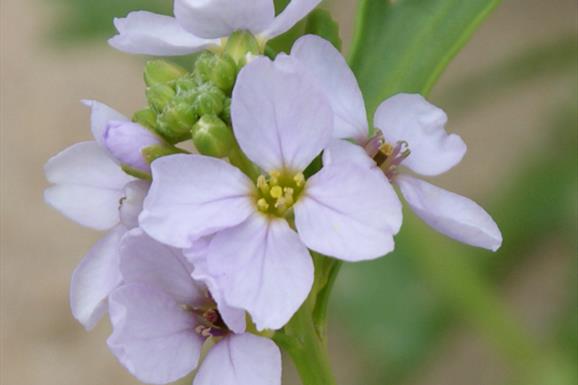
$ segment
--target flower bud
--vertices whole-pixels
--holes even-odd
[[[216,86],[228,94],[232,90],[237,74],[237,67],[235,62],[228,54],[220,55],[209,53],[204,53],[199,57],[195,63],[195,74],[204,82],[211,82]]]
[[[156,112],[162,112],[165,106],[174,98],[176,94],[173,88],[167,85],[157,83],[147,88],[146,92],[146,96],[149,104]]]
[[[150,129],[154,130],[156,126],[157,115],[151,108],[146,108],[137,112],[133,114],[132,121]]]
[[[179,99],[175,99],[170,103],[164,109],[157,117],[157,122],[156,131],[166,139],[170,143],[174,144],[188,139],[190,136],[191,129],[199,117],[194,106],[187,102]]]
[[[141,173],[150,174],[150,166],[143,154],[143,150],[149,147],[156,146],[164,146],[164,142],[160,137],[141,125],[136,123],[123,121],[110,121],[107,126],[104,136],[104,144],[110,153],[121,165],[125,166],[129,169],[133,169]]]
[[[200,86],[196,89],[198,93],[193,103],[199,115],[217,115],[221,113],[225,106],[225,100],[226,96],[222,90],[210,83],[207,83]]]
[[[232,131],[221,119],[214,115],[203,115],[193,128],[192,133],[193,142],[196,148],[201,154],[219,158],[226,157],[234,144],[234,139]]]
[[[184,75],[188,72],[181,67],[174,64],[169,63],[163,60],[155,60],[146,62],[144,73],[144,79],[147,86],[151,86],[155,84],[165,84],[177,79]]]
[[[247,63],[246,59],[248,54],[258,55],[262,53],[262,49],[255,36],[248,31],[237,31],[230,35],[226,42],[224,52],[230,56],[235,62],[239,68],[243,67]]]

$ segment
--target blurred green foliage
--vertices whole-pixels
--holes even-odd
[[[533,151],[532,156],[517,166],[508,181],[500,181],[500,187],[488,208],[502,229],[505,241],[501,250],[495,254],[460,245],[434,232],[406,210],[404,227],[398,238],[395,252],[377,261],[345,265],[337,283],[331,306],[335,321],[341,324],[367,376],[357,383],[370,384],[402,384],[412,380],[443,342],[446,335],[459,320],[466,320],[488,338],[511,365],[531,364],[536,346],[540,346],[540,352],[564,363],[578,361],[578,290],[576,286],[578,270],[576,235],[578,231],[576,202],[577,142],[576,88],[543,123],[549,139]],[[418,0],[361,0],[350,61],[363,89],[370,114],[381,100],[395,92],[408,91],[428,93],[447,64],[467,40],[475,28],[499,1],[492,0],[433,0],[425,2]],[[568,297],[546,341],[533,341],[515,321],[510,319],[493,296],[495,287],[526,261],[531,251],[553,237],[569,255],[567,283]],[[513,54],[499,63],[454,85],[441,97],[443,104],[466,112],[488,97],[497,98],[543,76],[572,75],[576,85],[577,45],[576,36],[563,36],[557,40]],[[139,8],[170,15],[172,2],[165,0],[56,0],[63,11],[55,24],[53,37],[62,41],[84,41],[90,38],[106,38],[115,34],[111,19]],[[293,41],[306,32],[320,33],[339,46],[340,38],[337,26],[326,11],[317,11],[312,17],[297,24],[292,30],[268,43],[274,52],[288,51]],[[278,13],[289,0],[275,0]]]

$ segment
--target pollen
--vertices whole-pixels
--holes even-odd
[[[282,172],[274,171],[267,175],[261,175],[257,178],[255,194],[257,209],[263,213],[279,217],[283,217],[287,215],[300,196],[305,186],[305,176],[301,173],[291,173],[286,171]]]

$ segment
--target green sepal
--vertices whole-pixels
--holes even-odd
[[[145,108],[145,109],[138,111],[133,114],[132,121],[150,129],[154,130],[156,128],[157,114],[150,108]]]
[[[155,111],[159,113],[163,111],[164,107],[176,96],[175,90],[171,87],[165,84],[158,83],[153,85],[149,86],[146,91],[146,97],[149,104]]]
[[[127,174],[140,179],[147,180],[151,180],[151,175],[141,170],[125,165],[121,165],[121,169]]]
[[[194,145],[199,152],[204,155],[220,158],[226,157],[233,146],[235,142],[231,128],[226,125],[220,118],[215,115],[203,115],[194,126],[191,132]]]
[[[310,13],[306,20],[305,30],[305,34],[315,34],[327,40],[333,44],[337,50],[341,50],[342,42],[339,32],[339,25],[333,18],[330,12],[324,9],[317,8]]]
[[[175,80],[185,75],[187,72],[185,69],[179,66],[172,63],[167,62],[163,60],[153,60],[149,61],[145,64],[144,79],[147,86],[151,86],[155,84],[165,84]]]
[[[185,152],[180,149],[173,146],[161,145],[153,145],[155,146],[150,146],[142,149],[141,152],[146,162],[150,164],[151,163],[158,158],[165,156],[172,155]]]
[[[262,54],[263,49],[253,34],[248,31],[237,31],[232,34],[228,38],[224,48],[224,53],[230,56],[236,63],[239,69],[243,67],[246,63],[246,58],[248,53],[256,55]]]
[[[198,118],[198,114],[194,106],[185,102],[179,102],[179,100],[173,100],[173,102],[166,106],[163,111],[157,117],[157,121],[156,132],[172,144],[187,140],[190,136],[190,131]]]
[[[226,96],[222,90],[211,83],[206,83],[196,88],[196,97],[193,103],[196,110],[200,116],[205,115],[218,115],[222,113],[224,109]]]

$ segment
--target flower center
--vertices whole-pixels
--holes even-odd
[[[260,175],[257,180],[256,186],[255,199],[256,205],[258,210],[265,214],[280,217],[284,217],[297,201],[303,191],[305,184],[305,176],[301,173],[281,172],[273,171],[268,176]]]
[[[399,141],[394,144],[385,141],[381,133],[369,140],[365,147],[366,152],[371,156],[378,166],[391,181],[397,174],[397,168],[410,154],[408,143],[404,141]]]
[[[194,329],[196,333],[205,338],[214,337],[221,337],[228,334],[229,330],[216,307],[210,306],[212,307],[204,308],[200,308],[189,306],[184,306],[184,310],[191,312],[195,317],[199,324]]]

